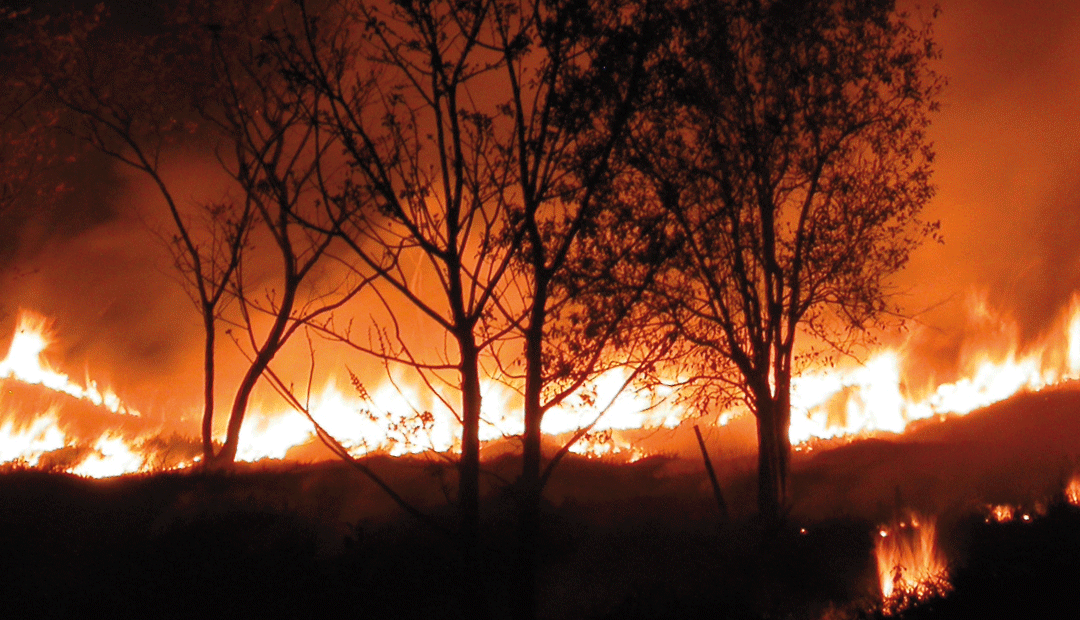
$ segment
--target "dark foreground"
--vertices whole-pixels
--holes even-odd
[[[367,485],[355,472],[337,464],[254,469],[229,475],[169,473],[96,481],[26,470],[0,474],[0,568],[4,618],[448,618],[469,617],[459,595],[463,570],[454,542],[384,505],[360,506],[353,501]],[[715,507],[696,473],[662,473],[663,460],[627,465],[581,461],[567,464],[568,475],[590,494],[547,504],[540,566],[540,614],[546,618],[855,618],[881,615],[873,547],[877,525],[866,517],[798,518],[778,532],[765,533],[747,516],[720,528]],[[1061,500],[1032,522],[986,523],[981,513],[958,514],[940,524],[942,544],[952,559],[952,593],[900,613],[909,618],[984,618],[1059,617],[1080,602],[1080,510]],[[493,491],[484,507],[487,523],[480,580],[494,618],[509,617],[515,606],[514,513],[510,499]],[[449,473],[432,465],[389,460],[381,465],[404,480],[407,473],[436,479]],[[426,509],[448,526],[453,513],[429,497]]]
[[[349,489],[364,489],[364,480],[337,463],[250,471],[226,475],[167,473],[98,481],[32,471],[14,471],[0,475],[0,555],[5,618],[109,617],[114,618],[470,618],[460,595],[464,569],[454,541],[399,513],[364,510],[348,501]],[[849,520],[822,524],[806,536],[782,534],[765,545],[749,524],[721,532],[709,496],[687,495],[686,480],[657,481],[656,463],[619,465],[583,462],[567,464],[582,485],[639,490],[641,495],[596,492],[592,499],[547,504],[540,567],[541,616],[553,618],[754,618],[781,612],[817,612],[834,599],[852,599],[872,589],[869,524]],[[493,492],[485,505],[486,524],[480,581],[494,618],[507,617],[515,607],[515,517],[511,499]],[[444,500],[424,507],[442,523],[452,527],[454,516]],[[404,476],[407,463],[387,461],[382,469]],[[413,463],[413,474],[427,476],[433,466]]]

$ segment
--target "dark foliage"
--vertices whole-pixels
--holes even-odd
[[[415,522],[363,515],[351,525],[335,520],[342,514],[320,504],[319,486],[359,484],[343,466],[335,465],[222,475],[169,473],[100,481],[26,470],[0,475],[0,537],[6,613],[17,618],[128,617],[317,618],[349,613],[362,618],[468,618],[457,580],[462,578],[456,544]],[[718,531],[708,494],[694,495],[692,481],[679,478],[656,485],[652,469],[574,460],[564,466],[590,479],[619,479],[638,492],[589,501],[545,505],[539,557],[540,618],[754,618],[774,614],[818,615],[835,599],[854,599],[870,573],[868,522],[840,521],[818,524],[807,533],[765,538],[753,523]],[[492,494],[485,498],[484,581],[494,616],[503,618],[515,608],[515,527],[511,498]]]

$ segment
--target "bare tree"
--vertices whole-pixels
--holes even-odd
[[[542,470],[540,425],[542,417],[603,372],[620,365],[603,355],[618,343],[643,287],[611,297],[603,311],[590,307],[583,290],[593,290],[592,303],[601,299],[598,275],[614,270],[635,247],[647,245],[649,235],[621,237],[634,242],[609,247],[616,237],[605,234],[617,197],[611,190],[622,140],[646,76],[650,18],[660,7],[646,2],[517,2],[478,0],[466,2],[343,3],[323,12],[322,19],[304,14],[304,31],[275,33],[278,59],[299,88],[321,92],[326,104],[311,113],[345,146],[353,176],[347,185],[325,189],[327,207],[376,202],[378,209],[356,207],[340,233],[355,254],[360,272],[373,274],[384,312],[374,340],[358,340],[348,328],[325,323],[322,330],[389,362],[411,368],[455,414],[462,426],[458,498],[464,547],[472,549],[478,534],[480,487],[481,380],[485,377],[512,383],[524,397],[524,465],[520,484],[524,566],[529,568],[522,615],[534,614],[532,566],[540,494],[545,480],[565,449]],[[439,350],[405,332],[402,317],[413,312],[447,345]],[[457,392],[457,400],[441,396],[443,387]],[[575,347],[575,355],[565,354],[561,346]]]
[[[154,35],[119,34],[100,7],[92,16],[76,15],[67,23],[41,22],[37,34],[38,63],[52,96],[75,114],[67,129],[105,154],[150,176],[166,204],[175,230],[168,237],[178,272],[200,311],[204,330],[204,406],[202,436],[205,463],[227,465],[236,457],[240,430],[253,389],[277,353],[302,324],[339,308],[364,285],[349,277],[327,287],[309,285],[317,266],[331,260],[327,253],[335,236],[299,226],[296,215],[316,211],[313,193],[326,151],[331,145],[300,111],[304,105],[260,57],[256,33],[266,29],[271,14],[258,7],[228,6],[229,11],[213,15],[195,2]],[[179,201],[161,165],[182,135],[196,133],[213,144],[223,170],[234,180],[241,198],[197,205],[194,213]],[[214,409],[215,347],[217,328],[222,319],[244,330],[244,338],[234,338],[250,362],[236,389],[223,446],[215,455],[212,438]],[[254,288],[245,278],[244,265],[268,258],[254,255],[248,243],[254,234],[268,237],[281,268],[277,281]],[[223,312],[233,299],[236,316],[225,319]],[[262,330],[256,316],[269,315],[270,326]],[[336,222],[318,221],[334,232]],[[129,60],[117,67],[116,58]]]
[[[496,300],[510,339],[521,346],[520,361],[498,357],[506,376],[520,380],[523,399],[522,469],[517,491],[521,507],[519,572],[522,578],[520,617],[536,617],[536,553],[539,542],[541,498],[547,479],[571,446],[599,421],[599,416],[579,429],[544,465],[542,423],[546,414],[582,391],[593,379],[619,368],[628,371],[631,380],[653,364],[668,344],[648,329],[638,308],[661,263],[643,258],[656,248],[649,226],[627,216],[634,200],[615,182],[623,172],[623,142],[647,84],[655,46],[663,37],[659,2],[571,2],[497,3],[494,14],[497,49],[503,54],[502,71],[510,93],[506,100],[508,137],[492,149],[502,175],[496,187],[516,236],[512,293]]]
[[[357,340],[350,331],[325,327],[359,349],[411,368],[438,395],[436,385],[459,391],[460,403],[442,399],[462,424],[459,495],[463,539],[474,542],[478,526],[481,393],[481,354],[487,343],[481,329],[483,316],[490,309],[508,265],[509,253],[500,249],[501,221],[497,205],[490,205],[479,146],[487,140],[491,129],[475,105],[481,95],[473,84],[489,73],[499,60],[480,46],[490,2],[468,2],[453,6],[445,3],[393,3],[377,6],[361,3],[335,5],[337,25],[303,14],[304,31],[280,33],[279,58],[300,89],[319,93],[326,101],[325,109],[311,109],[312,116],[338,138],[348,155],[352,178],[343,187],[323,186],[325,206],[350,213],[340,235],[359,261],[358,270],[376,276],[379,298],[393,327],[372,344]],[[416,309],[435,331],[448,334],[453,348],[417,350],[418,344],[401,333],[398,301]],[[378,208],[357,208],[365,203],[375,203]],[[323,35],[328,30],[337,36],[328,40]]]
[[[654,107],[636,136],[638,169],[652,192],[653,213],[665,213],[664,226],[682,250],[661,280],[656,306],[679,331],[685,348],[678,374],[687,384],[684,392],[705,408],[738,396],[757,418],[759,457],[759,509],[769,519],[779,519],[787,501],[791,380],[797,339],[845,350],[891,309],[889,281],[923,240],[935,237],[936,225],[918,217],[934,193],[930,178],[933,155],[926,131],[942,83],[930,66],[937,53],[928,26],[897,10],[892,2],[732,0],[704,7],[693,1],[670,7],[681,23],[656,97],[667,101]]]
[[[149,176],[166,204],[174,230],[162,234],[186,291],[199,310],[204,332],[203,376],[204,380],[204,407],[201,427],[204,463],[213,457],[212,430],[215,387],[215,356],[217,324],[252,221],[251,203],[224,201],[191,209],[178,198],[162,171],[162,155],[194,127],[190,118],[185,123],[179,120],[188,107],[191,93],[182,90],[182,84],[193,84],[193,66],[170,62],[183,47],[179,40],[167,37],[118,36],[107,27],[107,12],[100,6],[91,14],[74,13],[63,20],[41,20],[34,35],[37,68],[50,95],[71,113],[60,126],[108,156]],[[118,66],[116,58],[128,59]]]
[[[262,35],[267,29],[262,20],[254,19],[241,6],[226,24],[210,24],[214,79],[219,95],[200,108],[203,116],[221,129],[230,139],[231,154],[220,158],[224,167],[243,190],[277,251],[280,264],[279,294],[273,287],[256,295],[246,287],[242,259],[234,289],[247,342],[250,364],[237,389],[230,414],[225,441],[216,459],[228,465],[235,458],[242,424],[252,390],[278,352],[301,327],[327,319],[364,289],[370,279],[342,269],[326,271],[340,262],[333,252],[333,243],[340,235],[342,225],[367,203],[363,202],[327,210],[322,190],[335,182],[336,174],[329,152],[340,147],[338,136],[324,131],[307,112],[322,109],[321,92],[295,89],[268,60]],[[271,325],[260,334],[252,312],[270,317]],[[276,19],[287,19],[286,13],[275,13]]]

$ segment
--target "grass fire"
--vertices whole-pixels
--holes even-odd
[[[1080,565],[1080,223],[1076,208],[1077,8],[1053,2],[1039,11],[953,0],[943,7],[889,1],[679,0],[352,0],[131,2],[0,1],[0,355],[0,528],[5,616],[97,617],[648,618],[971,618],[1057,615],[1072,606]]]

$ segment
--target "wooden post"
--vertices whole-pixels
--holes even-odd
[[[694,429],[704,461],[707,472],[711,482],[714,494],[716,498],[722,522],[726,523],[728,520],[728,510],[722,494],[722,491],[707,451],[703,438],[698,426],[694,425]]]

